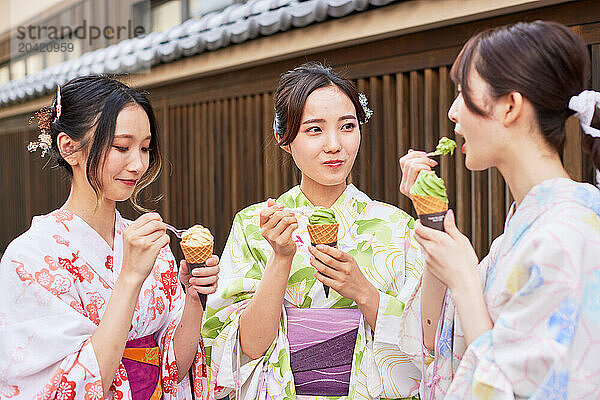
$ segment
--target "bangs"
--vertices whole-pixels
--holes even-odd
[[[486,116],[487,114],[483,109],[473,103],[469,85],[469,74],[473,65],[477,70],[477,62],[480,44],[485,38],[487,31],[485,31],[471,37],[463,47],[452,66],[450,73],[450,77],[455,84],[461,86],[461,92],[466,105],[471,111],[482,116]]]

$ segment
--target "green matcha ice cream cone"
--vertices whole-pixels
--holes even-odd
[[[448,209],[448,200],[445,185],[443,180],[436,176],[435,172],[431,171],[421,171],[418,176],[416,181],[410,191],[412,201],[420,220],[423,225],[439,230],[444,231],[443,222]]]
[[[318,206],[309,218],[309,223],[307,227],[312,245],[315,246],[319,244],[327,245],[333,247],[337,247],[337,240],[338,228],[339,226],[335,218],[334,212],[330,209]],[[329,291],[329,287],[323,284],[326,297],[328,297]]]

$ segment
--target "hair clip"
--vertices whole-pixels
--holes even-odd
[[[373,110],[368,107],[368,100],[365,94],[363,93],[359,93],[359,102],[361,105],[363,109],[365,116],[365,117],[364,121],[360,124],[364,124],[368,122],[374,113]]]
[[[33,123],[36,116],[38,121],[37,124],[41,132],[38,136],[38,141],[30,142],[27,147],[27,151],[33,152],[37,150],[38,148],[41,149],[41,157],[44,157],[46,153],[50,151],[52,140],[50,133],[50,120],[52,112],[51,108],[47,106],[44,106],[29,119],[29,124]]]
[[[56,105],[56,116],[55,121],[59,119],[61,115],[62,110],[61,101],[61,90],[60,85],[57,86]]]
[[[281,136],[279,132],[279,122],[276,112],[275,115],[273,123],[273,129],[275,137],[278,143],[278,145],[281,141]]]
[[[57,91],[55,103],[50,106],[44,106],[30,118],[28,124],[32,124],[37,117],[37,125],[41,132],[38,136],[38,140],[28,143],[27,150],[31,152],[41,149],[41,157],[43,157],[50,151],[52,143],[52,138],[50,134],[51,130],[51,123],[56,121],[60,118],[62,110],[61,101],[61,93],[60,86],[57,86]],[[51,118],[54,111],[56,111],[56,116],[52,122]]]

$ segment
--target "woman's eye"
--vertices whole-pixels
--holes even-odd
[[[311,127],[307,129],[307,132],[312,133],[319,133],[321,131],[320,127],[316,126],[312,127]]]
[[[353,131],[356,126],[356,124],[354,123],[347,123],[342,126],[342,130],[348,130]]]
[[[141,151],[142,150],[144,152],[148,152],[152,150],[152,148],[148,147],[142,147]]]
[[[112,146],[115,148],[119,151],[121,152],[125,152],[129,150],[129,148],[128,147],[116,146]]]

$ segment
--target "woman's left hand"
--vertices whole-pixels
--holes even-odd
[[[425,227],[418,219],[415,224],[415,237],[422,247],[425,257],[426,268],[454,293],[463,289],[475,287],[481,284],[476,267],[478,263],[478,258],[468,238],[460,232],[456,226],[453,211],[449,210],[444,219],[444,232]]]
[[[217,255],[213,255],[205,261],[206,267],[192,269],[191,274],[185,260],[180,261],[179,278],[184,286],[187,294],[191,291],[203,294],[211,294],[217,291],[219,267],[218,265],[219,259]]]
[[[316,269],[315,276],[318,280],[331,288],[344,297],[354,300],[359,305],[364,304],[373,295],[373,291],[377,291],[362,273],[356,261],[353,256],[338,249],[327,245],[320,245],[315,246],[310,246],[309,250],[312,255],[310,263]]]

